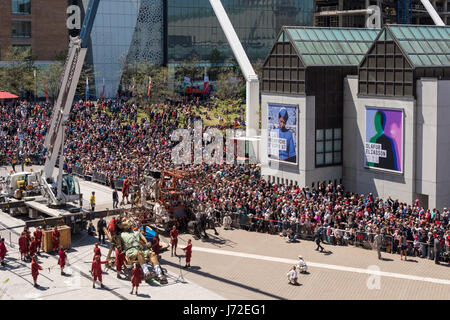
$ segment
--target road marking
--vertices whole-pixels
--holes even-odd
[[[329,269],[333,270],[342,271],[365,274],[382,276],[396,278],[401,279],[418,281],[435,283],[439,284],[450,285],[450,280],[425,277],[396,273],[379,271],[367,269],[343,266],[327,264],[312,262],[308,261],[306,265],[313,267]],[[297,260],[274,257],[253,254],[223,250],[214,249],[208,248],[197,247],[193,247],[193,251],[205,252],[209,253],[233,256],[254,259],[285,263],[293,265],[299,261]]]

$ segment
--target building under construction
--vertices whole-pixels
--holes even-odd
[[[377,5],[381,10],[381,24],[409,24],[434,25],[433,21],[420,0],[332,0],[330,1],[316,0],[315,4],[314,25],[320,27],[366,27],[365,23],[368,17],[367,8],[372,5]],[[449,6],[450,0],[432,0],[431,3],[446,25],[450,20]]]

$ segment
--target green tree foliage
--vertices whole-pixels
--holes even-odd
[[[27,93],[35,94],[34,69],[35,71],[34,61],[31,55],[31,48],[27,47],[9,47],[2,56],[7,65],[0,68],[0,91],[7,91],[20,96],[27,96]]]
[[[162,103],[167,99],[174,98],[175,93],[169,89],[169,73],[167,67],[152,64],[144,60],[123,64],[122,82],[121,86],[124,91],[130,91],[130,89],[133,85],[133,79],[134,77],[135,90],[134,88],[135,98],[143,104],[148,103]],[[152,81],[150,96],[147,95],[148,91],[149,77],[151,77]]]
[[[181,62],[176,68],[175,75],[175,79],[177,83],[183,85],[184,81],[184,77],[189,77],[193,81],[203,79],[204,72],[204,68],[199,65],[201,61],[197,55],[193,54],[189,59]]]

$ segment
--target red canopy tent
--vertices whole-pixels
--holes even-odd
[[[0,91],[0,99],[13,99],[18,98],[18,96],[10,93],[8,92],[4,92]]]

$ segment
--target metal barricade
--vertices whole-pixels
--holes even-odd
[[[125,181],[121,180],[116,180],[118,179],[114,180],[113,179],[114,187],[117,190],[122,190],[123,186],[123,182]]]

